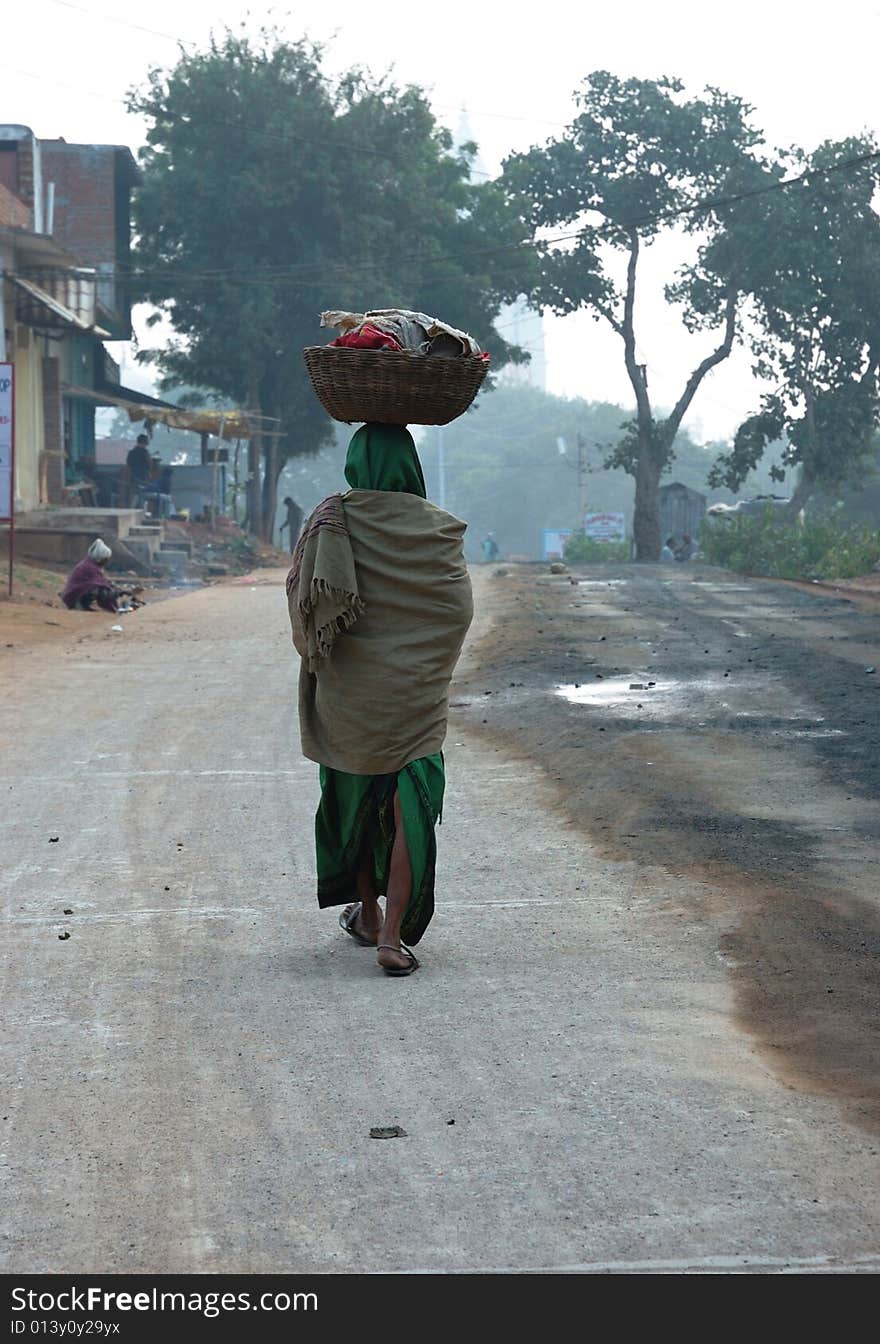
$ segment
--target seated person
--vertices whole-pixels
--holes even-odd
[[[100,539],[96,539],[89,548],[87,554],[72,570],[61,598],[68,609],[93,610],[95,602],[104,611],[116,613],[118,609],[117,602],[120,593],[108,580],[105,567],[112,555],[111,549]]]
[[[148,435],[141,433],[137,438],[136,444],[127,454],[126,462],[129,472],[130,479],[134,485],[148,484],[150,480],[152,471],[152,461],[148,446],[149,442]]]
[[[148,483],[140,487],[140,499],[144,508],[148,509],[148,501],[152,501],[152,507],[148,510],[155,517],[168,518],[174,513],[174,506],[170,491],[173,468],[170,464],[163,464],[160,458],[157,456],[151,459],[151,475]]]

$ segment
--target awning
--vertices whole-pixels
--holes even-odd
[[[245,411],[234,409],[223,411],[211,409],[190,409],[174,408],[169,410],[159,410],[155,413],[149,413],[149,419],[173,428],[185,429],[220,437],[229,440],[254,438],[265,432],[256,428]]]
[[[165,409],[175,409],[173,405],[132,389],[116,384],[105,384],[98,388],[87,388],[76,385],[64,384],[62,388],[64,395],[93,402],[102,406],[117,406],[127,410],[132,420],[154,419],[158,411]]]
[[[33,282],[17,275],[7,276],[27,297],[32,311],[23,315],[27,325],[41,326],[47,324],[52,327],[68,327],[102,337],[108,337],[110,333],[95,325],[90,325],[49,293]]]
[[[137,391],[112,384],[112,392],[106,384],[99,389],[89,389],[67,384],[63,389],[65,395],[86,399],[103,406],[117,406],[127,411],[131,421],[149,421],[167,426],[215,436],[230,440],[251,438],[267,432],[258,430],[253,426],[246,412],[236,409],[221,411],[210,409],[184,409]]]

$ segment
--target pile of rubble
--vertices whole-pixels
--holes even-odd
[[[265,544],[243,531],[235,522],[224,516],[218,516],[213,522],[165,520],[161,526],[162,537],[152,558],[151,568],[154,576],[173,584],[203,582],[229,575],[244,574],[261,567],[285,567],[291,560],[286,552]]]

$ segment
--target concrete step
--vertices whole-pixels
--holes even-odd
[[[154,554],[153,563],[155,568],[174,570],[176,572],[184,568],[189,562],[190,558],[187,552],[170,549],[163,549]]]
[[[143,538],[152,538],[161,541],[163,534],[163,527],[142,524],[131,527],[128,533],[128,537]]]
[[[125,544],[134,556],[145,565],[152,567],[158,549],[152,544],[151,540],[137,537],[130,534],[125,540]]]
[[[179,551],[191,557],[193,548],[192,543],[186,540],[162,540],[160,543],[160,552],[163,553],[173,551]]]
[[[16,530],[30,528],[90,531],[93,537],[99,536],[104,532],[125,540],[132,528],[142,521],[143,516],[141,510],[83,507],[52,507],[19,514],[16,519]]]

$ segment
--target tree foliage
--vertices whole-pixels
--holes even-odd
[[[129,107],[147,118],[149,127],[135,205],[137,286],[141,295],[169,317],[177,335],[165,349],[141,351],[142,358],[156,361],[167,381],[212,388],[280,424],[281,437],[262,439],[263,495],[251,490],[251,521],[265,531],[272,516],[277,474],[287,458],[315,451],[332,437],[332,426],[310,389],[301,356],[302,347],[322,340],[317,315],[325,307],[353,309],[399,305],[435,313],[470,331],[491,351],[495,367],[521,355],[492,330],[500,305],[528,285],[531,254],[520,247],[521,225],[496,186],[470,182],[468,154],[453,152],[450,134],[436,123],[424,93],[353,70],[333,88],[322,70],[322,49],[306,41],[288,43],[271,30],[254,39],[228,31],[202,51],[181,54],[173,68],[152,70],[146,87],[130,94]],[[261,473],[255,457],[251,464],[254,484]]]
[[[493,530],[503,554],[540,558],[542,529],[580,527],[577,452],[578,436],[584,440],[587,471],[583,502],[586,509],[622,511],[631,522],[633,511],[633,479],[603,464],[627,414],[619,405],[551,395],[535,387],[509,385],[500,379],[497,387],[481,395],[474,409],[443,429],[447,508],[469,523],[465,541],[468,558],[480,560],[480,541]],[[342,471],[346,445],[341,434],[338,447],[323,450],[317,459],[289,462],[283,488],[309,508],[326,495],[345,486]],[[702,446],[684,429],[677,438],[675,460],[667,465],[660,483],[676,480],[705,492],[706,476],[720,445]],[[438,441],[434,428],[422,430],[418,446],[430,499],[439,500]],[[746,484],[754,494],[768,491],[771,483],[763,466]],[[723,487],[706,492],[708,501],[731,503],[735,497]],[[559,453],[558,438],[566,442],[566,455]]]
[[[793,499],[793,510],[802,506],[815,488],[833,489],[861,470],[880,412],[880,220],[873,203],[880,180],[880,158],[872,141],[865,138],[823,144],[812,156],[792,150],[787,157],[788,176],[800,175],[800,182],[756,201],[753,211],[736,219],[722,245],[736,251],[742,283],[750,296],[750,343],[756,375],[771,383],[758,411],[740,425],[730,451],[720,456],[711,478],[735,490],[769,445],[784,437],[781,464],[800,468],[800,483]],[[706,290],[702,304],[707,315],[717,315],[718,299]]]
[[[561,315],[583,308],[607,323],[619,339],[636,406],[636,419],[617,444],[610,460],[636,477],[634,530],[639,558],[659,559],[660,545],[658,486],[684,417],[707,373],[731,353],[740,283],[733,265],[711,271],[707,243],[724,235],[730,208],[704,204],[752,189],[768,172],[756,154],[762,136],[749,124],[750,110],[739,98],[708,88],[702,97],[686,98],[677,79],[621,79],[605,71],[589,75],[576,97],[579,112],[562,137],[505,162],[503,182],[535,237],[542,268],[529,297]],[[655,417],[644,369],[638,362],[635,317],[640,253],[664,231],[672,227],[703,234],[703,262],[669,299],[685,304],[685,321],[690,316],[690,285],[708,284],[723,296],[716,349],[695,364],[676,404],[662,420]],[[625,277],[619,280],[615,253],[626,259]]]

